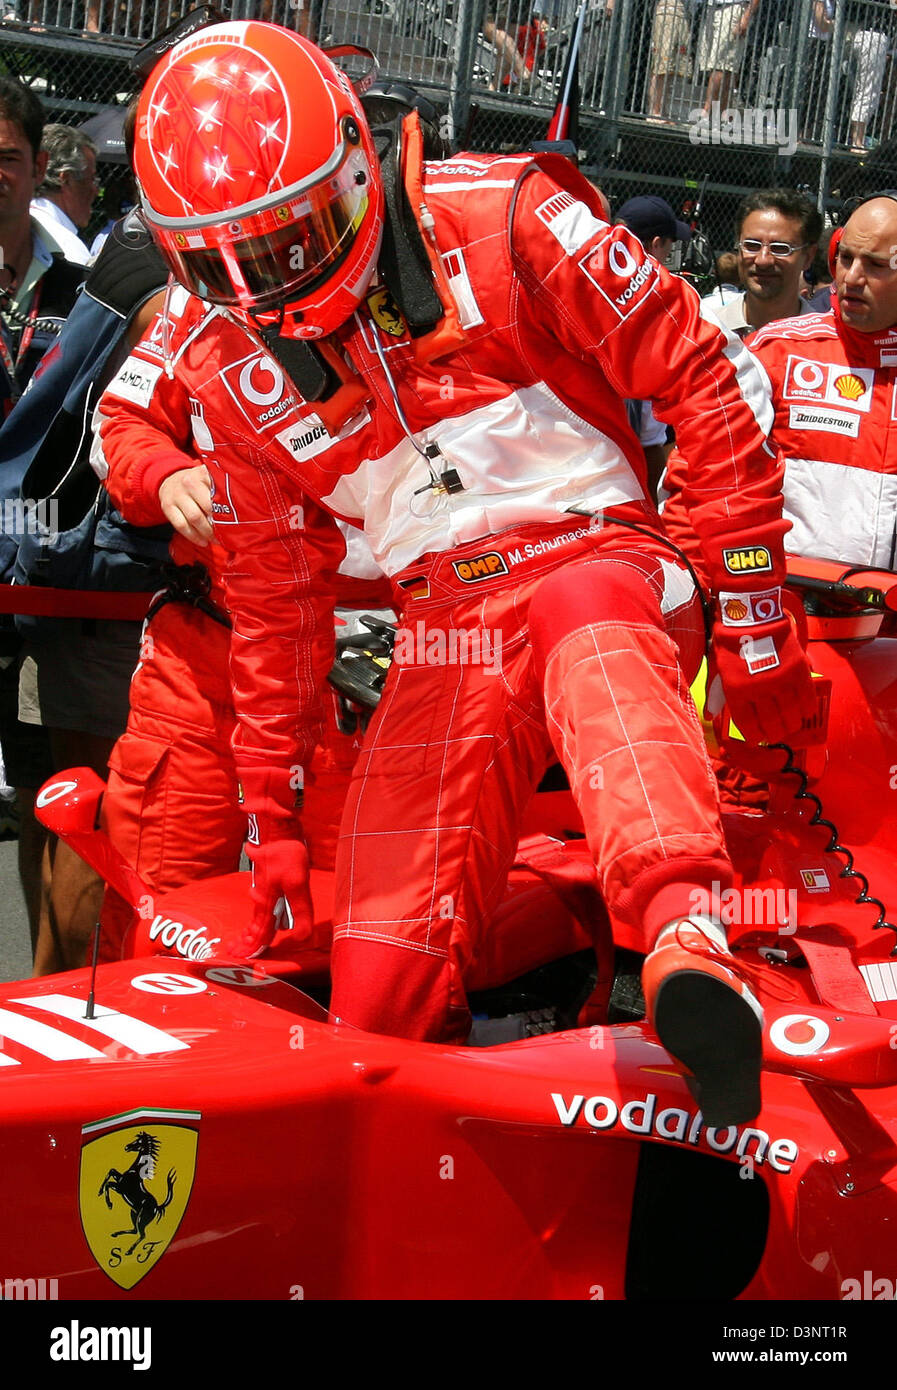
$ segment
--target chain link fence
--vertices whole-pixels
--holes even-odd
[[[604,188],[615,207],[638,191],[657,191],[687,216],[699,201],[703,224],[716,250],[731,245],[733,213],[744,192],[773,183],[805,188],[826,211],[856,192],[897,184],[897,139],[892,134],[897,103],[897,0],[585,0],[578,68],[580,100],[577,140],[582,168]],[[413,82],[444,110],[456,145],[481,150],[515,150],[543,137],[563,84],[571,42],[580,16],[580,0],[235,0],[218,6],[225,17],[266,19],[292,27],[323,44],[360,44],[376,53],[382,77]],[[42,97],[51,119],[79,123],[111,106],[124,107],[135,89],[128,61],[140,45],[190,9],[189,0],[0,0],[0,67],[31,85]]]

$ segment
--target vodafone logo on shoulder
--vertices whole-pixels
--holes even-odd
[[[256,430],[266,430],[280,425],[293,411],[298,403],[279,365],[263,351],[258,351],[222,369],[221,378],[227,390],[242,413]]]
[[[577,263],[587,278],[620,319],[624,319],[644,301],[650,291],[659,272],[657,264],[647,253],[640,262],[616,229],[607,235]]]

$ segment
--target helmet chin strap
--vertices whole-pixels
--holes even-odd
[[[318,402],[333,392],[338,383],[327,363],[310,341],[283,334],[287,316],[287,306],[281,305],[275,316],[263,315],[250,311],[251,316],[266,347],[298,389],[303,398],[310,402]],[[301,315],[289,315],[295,322]],[[271,317],[272,321],[265,323],[262,319]]]

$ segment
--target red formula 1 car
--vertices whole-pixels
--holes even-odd
[[[725,899],[729,933],[766,1009],[763,1109],[751,1126],[707,1128],[680,1069],[641,1020],[637,960],[624,941],[615,958],[567,793],[542,791],[485,958],[471,981],[477,1047],[434,1046],[367,1034],[327,1018],[327,876],[314,883],[320,919],[315,941],[300,951],[283,935],[259,962],[221,960],[217,940],[248,900],[243,875],[198,883],[156,901],[135,928],[132,959],[1,988],[0,1086],[4,1097],[0,1158],[7,1198],[0,1209],[2,1277],[56,1279],[59,1298],[550,1298],[833,1299],[869,1297],[867,1272],[897,1270],[897,960],[894,802],[897,786],[897,637],[888,633],[897,600],[895,577],[800,562],[815,667],[832,686],[827,742],[794,754],[763,755],[792,769],[772,778],[769,809],[731,808],[725,818],[739,881]],[[95,828],[101,783],[72,773],[43,788],[41,815],[138,904],[144,891]]]

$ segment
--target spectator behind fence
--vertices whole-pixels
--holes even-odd
[[[880,103],[888,52],[897,35],[897,0],[890,0],[890,11],[877,6],[872,19],[863,27],[847,22],[844,33],[843,56],[852,56],[854,71],[849,118],[848,144],[854,153],[863,154],[867,148],[867,128]],[[814,0],[808,45],[808,67],[801,123],[804,139],[819,141],[824,137],[823,116],[826,104],[826,61],[835,24],[835,0]],[[840,65],[836,54],[835,65],[840,73]]]
[[[718,101],[723,109],[728,105],[734,75],[740,66],[744,50],[744,41],[759,0],[703,0],[703,14],[697,47],[696,68],[709,74],[703,110],[709,115],[713,101]]]
[[[717,285],[714,290],[702,296],[702,302],[718,314],[719,310],[737,297],[741,297],[744,288],[739,281],[739,257],[734,251],[719,253],[715,260],[715,268]]]
[[[650,111],[647,119],[652,122],[668,122],[673,115],[672,101],[685,80],[691,77],[690,40],[690,23],[684,0],[657,0],[652,27],[652,48],[649,99]]]
[[[873,26],[857,29],[852,36],[852,50],[857,64],[850,111],[849,145],[855,153],[865,153],[867,146],[867,128],[878,108],[881,99],[888,52],[895,42],[895,0],[891,0],[890,12],[876,6]]]
[[[78,232],[88,225],[98,188],[96,148],[91,138],[76,128],[61,124],[48,124],[44,130],[42,148],[47,156],[46,169],[36,197],[31,203],[31,214],[54,240],[66,259],[75,264],[87,265],[91,254]]]
[[[738,273],[744,290],[715,310],[716,316],[727,328],[742,337],[774,320],[812,311],[800,294],[802,274],[813,262],[822,228],[821,216],[809,198],[790,189],[768,189],[754,192],[741,202],[736,218],[735,230]]]
[[[0,244],[3,249],[2,287],[12,291],[11,302],[0,304],[0,416],[6,417],[25,388],[42,356],[55,342],[84,278],[84,268],[67,262],[48,235],[30,215],[30,204],[46,170],[47,156],[41,147],[45,116],[40,101],[30,89],[13,78],[0,76]],[[33,941],[48,903],[42,893],[42,863],[47,836],[32,814],[35,793],[53,770],[46,730],[31,728],[18,720],[18,641],[9,629],[0,634],[0,742],[8,783],[15,788],[20,819],[19,868]],[[6,460],[0,433],[0,482]]]
[[[497,57],[496,67],[490,90],[521,90],[529,82],[531,91],[537,83],[535,72],[535,57],[544,43],[541,26],[536,18],[532,0],[487,0],[486,12],[482,25],[483,36],[494,46]]]

